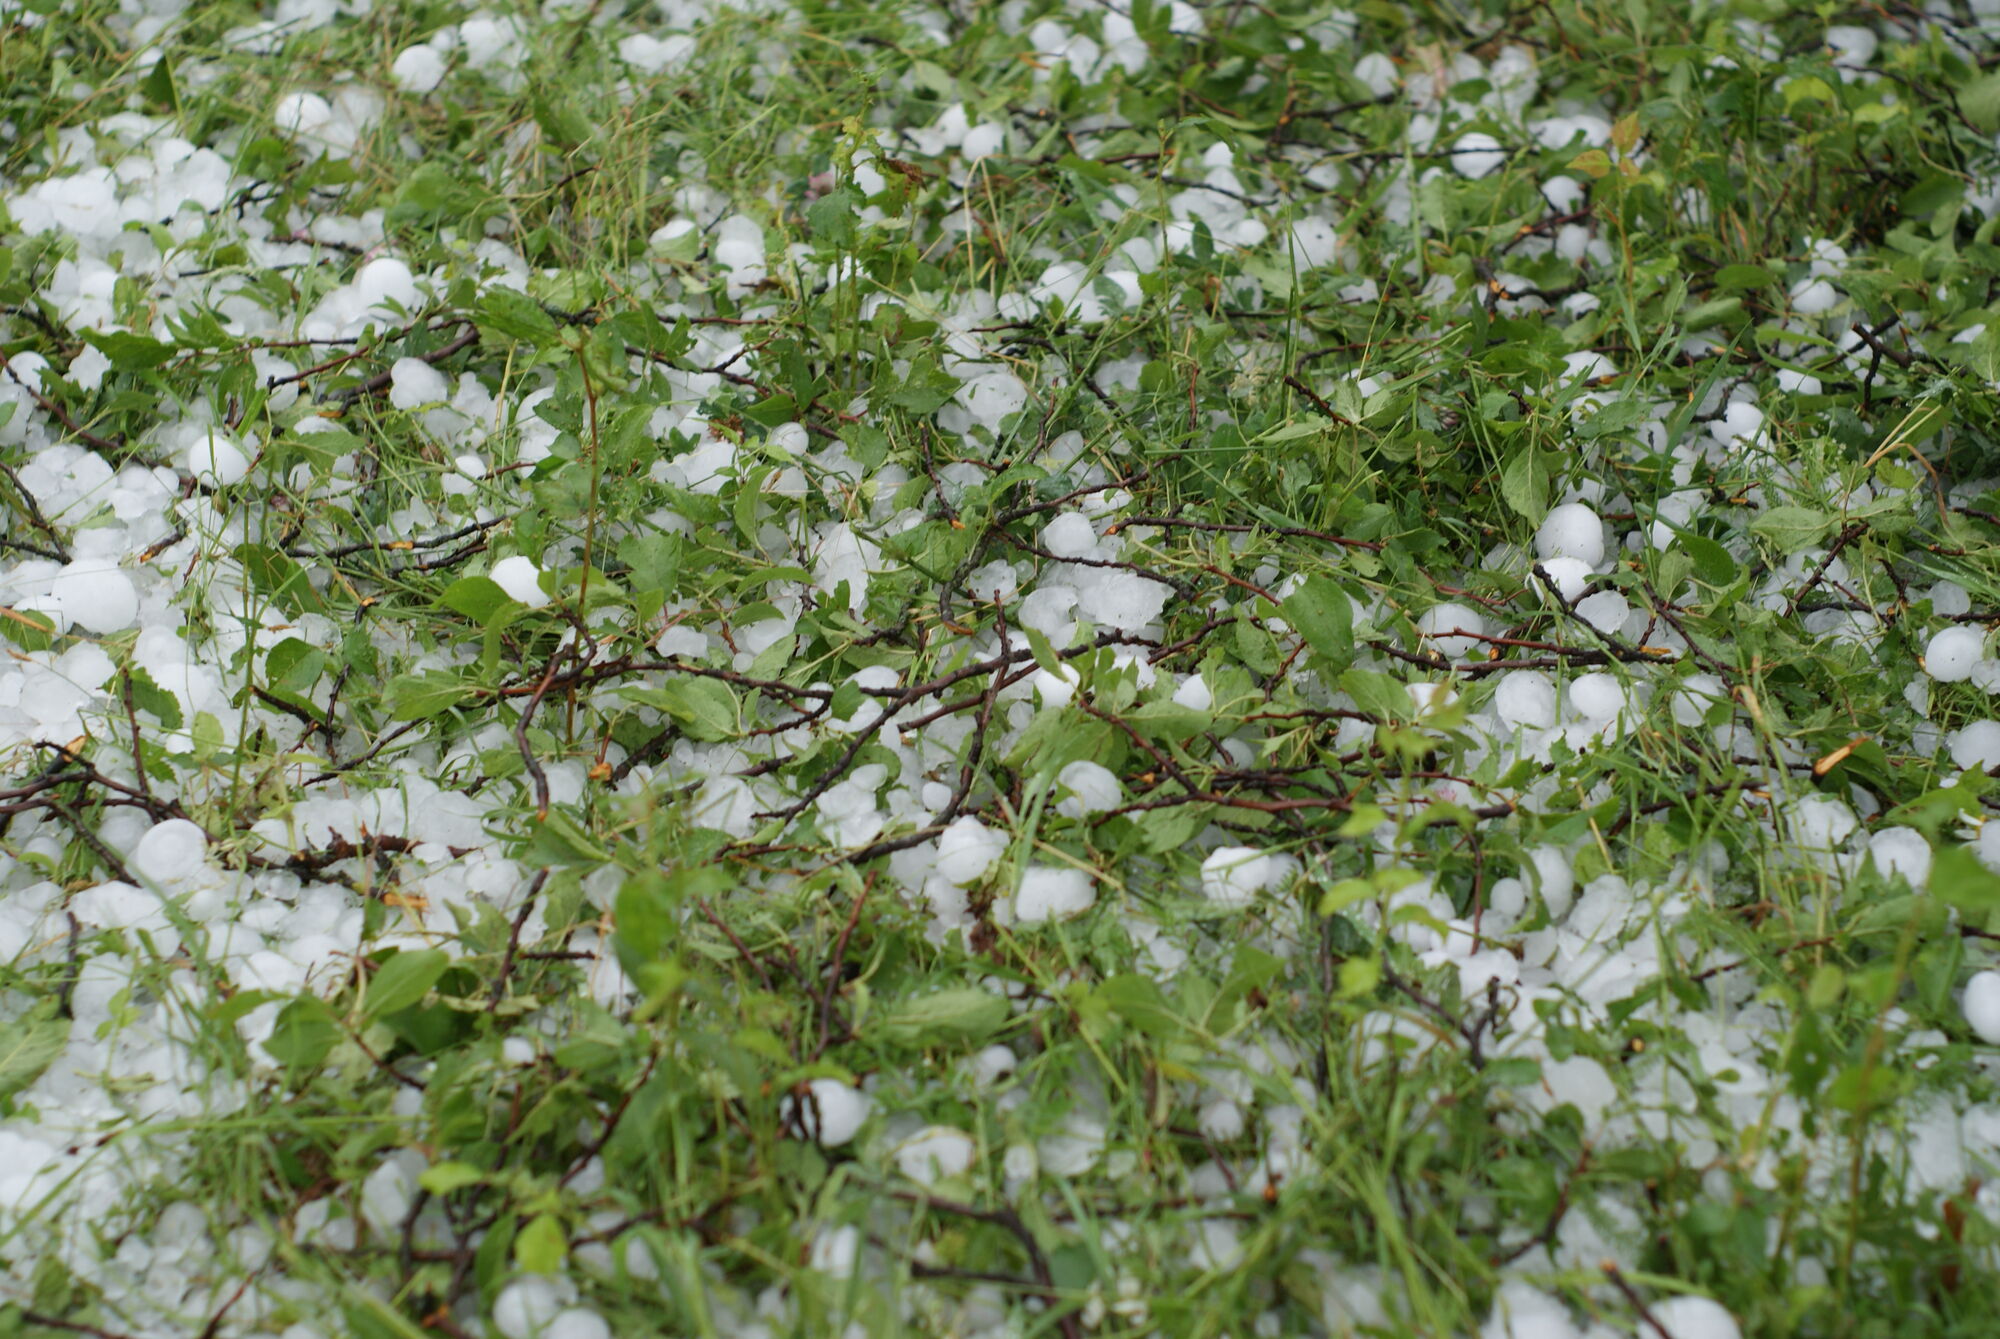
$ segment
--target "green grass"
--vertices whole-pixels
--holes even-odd
[[[1146,63],[1090,83],[1031,49],[1038,20],[1102,34],[1105,13],[1039,5],[718,9],[686,66],[647,75],[619,58],[622,38],[666,31],[650,7],[518,11],[527,55],[409,94],[389,74],[399,52],[469,14],[449,4],[392,5],[244,50],[253,6],[205,3],[141,43],[115,6],[91,2],[0,33],[0,199],[9,211],[134,111],[228,161],[230,202],[98,242],[5,229],[0,347],[52,370],[0,429],[7,562],[80,555],[125,517],[96,502],[46,517],[19,477],[59,444],[178,471],[169,527],[111,551],[216,687],[170,682],[136,627],[54,634],[9,575],[15,664],[95,645],[115,667],[60,740],[10,715],[0,911],[25,906],[20,952],[0,959],[0,1139],[60,1130],[60,1169],[18,1191],[0,1150],[0,1334],[470,1334],[544,1278],[621,1334],[1471,1334],[1511,1279],[1561,1299],[1580,1333],[1657,1333],[1649,1308],[1700,1293],[1758,1335],[1983,1334],[1995,1303],[1991,1049],[1966,1024],[1958,994],[1989,958],[2000,884],[1967,846],[1995,796],[1941,741],[1993,711],[1976,683],[1913,684],[1949,579],[1983,628],[1995,613],[1993,139],[1992,49],[1963,22],[1923,30],[1912,8],[1554,2],[1361,4],[1345,43],[1305,4],[1202,6],[1191,34],[1136,6]],[[1053,581],[1046,523],[1100,501],[1127,541],[1112,563],[1170,584],[1148,685],[1090,637],[1054,644],[969,584],[996,561]],[[1530,119],[1588,109],[1614,125],[1605,148],[1547,147],[1462,81],[1434,146],[1411,139],[1420,108],[1357,75],[1363,52],[1391,54],[1404,76],[1512,46],[1536,63]],[[1666,515],[1675,543],[1617,549],[1592,581],[1659,615],[1645,636],[1601,636],[1529,574],[1538,525],[1581,488],[1622,539]],[[1632,698],[1623,733],[1515,750],[1485,724],[1506,668],[1608,676]],[[209,834],[208,871],[124,926],[89,912],[147,825],[176,817]],[[960,929],[933,927],[925,784],[1005,837]],[[1801,802],[1825,795],[1935,848],[1927,882],[1800,851]],[[380,255],[404,260],[426,292],[356,343],[297,344],[298,323]],[[403,357],[476,378],[501,411],[483,442],[457,442],[381,380]],[[1200,230],[1115,309],[1121,247],[1220,197],[1268,227],[1262,242]],[[282,96],[345,89],[382,100],[349,153],[320,153],[274,123]],[[852,682],[885,667],[943,722],[924,746],[796,722],[798,709],[866,724],[893,698]],[[1056,925],[1011,924],[1004,909],[1030,865],[1090,871],[1096,905]],[[1241,907],[1203,896],[1200,862],[1225,844],[1290,856],[1293,872]],[[1471,991],[1430,949],[1451,919],[1548,981]],[[161,426],[208,416],[256,457],[241,483],[198,482]],[[663,407],[696,408],[737,458],[707,490],[658,468],[697,444],[652,426]],[[152,237],[167,277],[128,262],[101,321],[66,316],[72,269]],[[806,1083],[865,1082],[873,1108],[852,1143],[802,1139]],[[836,522],[879,548],[859,610],[811,577]],[[705,229],[726,213],[764,227],[769,277],[733,290]],[[1442,601],[1476,607],[1496,642],[1449,668],[1416,626]],[[958,102],[1009,139],[976,165],[910,139]],[[1820,237],[1846,248],[1839,309],[1800,323],[1789,305]],[[1083,263],[1114,312],[1097,324],[1030,295],[1056,260]],[[989,368],[1021,379],[1020,413],[961,431],[959,381]],[[854,841],[820,798],[872,765],[891,818]],[[1760,392],[1761,442],[1682,454],[1740,385]],[[895,1154],[930,1126],[970,1138],[967,1169],[926,1186]],[[1125,799],[1108,814],[1065,813],[1061,768],[1082,759],[1115,772]],[[1843,81],[1822,41],[1829,22],[1877,25],[1876,82]],[[244,965],[310,922],[324,941],[304,982]],[[1341,262],[1300,267],[1285,231],[1319,215],[1339,229]],[[513,601],[485,575],[514,555],[548,570],[547,604]],[[767,762],[733,832],[706,776]],[[1452,172],[1450,143],[1480,130],[1509,150],[1488,176]],[[526,261],[526,293],[493,286],[472,249],[490,237]],[[1038,715],[1016,687],[1069,666],[1074,704]],[[1623,952],[1607,967],[1565,935],[1604,913]],[[1723,685],[1698,722],[1676,717],[1675,690],[1696,673]],[[1546,846],[1576,869],[1577,911],[1533,872]],[[1563,380],[1564,358],[1589,349],[1618,369],[1603,385]],[[1579,260],[1536,247],[1568,222],[1604,248]],[[266,266],[267,241],[319,239],[309,260]],[[1539,187],[1566,171],[1588,196],[1557,212]],[[1019,1063],[999,1082],[975,1072],[994,1044]],[[71,370],[92,346],[110,361],[94,389]],[[1232,152],[1236,182],[1203,182],[1216,145]],[[655,232],[693,212],[704,230],[663,247]],[[236,294],[286,339],[244,334]],[[1819,393],[1780,391],[1779,369],[1813,371]],[[1420,713],[1410,682],[1457,694]],[[1213,705],[1174,704],[1198,671]],[[1910,1176],[1955,1144],[1963,1167]]]

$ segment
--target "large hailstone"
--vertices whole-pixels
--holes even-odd
[[[1932,678],[1941,682],[1959,682],[1970,677],[1974,667],[1983,656],[1984,636],[1976,629],[1964,626],[1950,626],[1932,636],[1924,652],[1924,667]]]
[[[1991,1045],[2000,1045],[2000,972],[1982,970],[1969,981],[1961,1001],[1961,1008],[1968,1025],[1981,1040]]]
[[[1096,894],[1093,878],[1089,872],[1081,869],[1040,866],[1030,866],[1023,874],[1013,902],[1013,917],[1019,923],[1039,923],[1072,918],[1094,905]]]
[[[990,829],[977,818],[967,816],[956,819],[941,832],[937,840],[938,855],[935,868],[938,875],[954,886],[965,887],[984,877],[1005,849],[1007,838],[1004,833]]]
[[[1581,503],[1568,503],[1552,509],[1538,530],[1535,539],[1536,556],[1541,559],[1572,558],[1595,570],[1602,564],[1606,552],[1602,521],[1590,507]]]
[[[1454,603],[1443,603],[1426,610],[1419,618],[1417,624],[1427,648],[1451,660],[1464,659],[1482,647],[1487,625],[1480,615],[1465,605]]]
[[[825,1147],[836,1147],[850,1142],[858,1132],[872,1108],[872,1099],[857,1089],[836,1079],[822,1078],[809,1081],[804,1099],[788,1097],[783,1105],[788,1122],[794,1119],[807,1136]]]

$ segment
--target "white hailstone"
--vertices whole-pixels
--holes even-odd
[[[1741,1339],[1741,1331],[1736,1321],[1726,1309],[1711,1299],[1695,1296],[1680,1296],[1654,1303],[1650,1309],[1653,1324],[1648,1328],[1658,1331],[1664,1339]]]
[[[1089,909],[1094,903],[1096,895],[1093,878],[1088,871],[1064,867],[1031,866],[1023,872],[1013,904],[1014,919],[1021,923],[1037,923],[1071,918]]]
[[[843,1280],[853,1277],[858,1262],[861,1248],[861,1236],[858,1228],[848,1225],[820,1232],[812,1240],[808,1255],[808,1267],[831,1278]]]
[[[1674,719],[1678,724],[1691,727],[1702,723],[1715,703],[1728,697],[1728,691],[1719,676],[1697,673],[1688,675],[1674,695],[1671,708]]]
[[[1547,674],[1538,670],[1515,670],[1507,673],[1500,678],[1494,694],[1493,706],[1502,721],[1511,728],[1546,729],[1555,725],[1557,717],[1557,697],[1555,685]]]
[[[1565,368],[1564,381],[1580,380],[1587,382],[1616,377],[1618,373],[1615,363],[1603,354],[1588,350],[1566,354],[1564,358]]]
[[[555,1280],[542,1275],[528,1275],[515,1280],[503,1287],[494,1299],[492,1314],[493,1324],[505,1339],[538,1339],[562,1308],[565,1299],[563,1290]]]
[[[1542,573],[1565,604],[1574,604],[1583,597],[1588,588],[1593,572],[1590,565],[1575,557],[1555,557],[1537,563]]]
[[[1561,848],[1551,845],[1543,845],[1528,850],[1526,863],[1522,870],[1523,876],[1532,875],[1533,884],[1539,891],[1552,919],[1560,920],[1573,905],[1575,882],[1574,866],[1570,858]]]
[[[980,1051],[971,1062],[971,1076],[975,1084],[982,1089],[994,1087],[1004,1079],[1012,1075],[1019,1067],[1019,1059],[1011,1049],[1005,1045],[995,1044]]]
[[[1017,615],[1020,624],[1041,633],[1058,649],[1066,648],[1075,631],[1073,616],[1078,600],[1076,592],[1068,586],[1040,586],[1022,599]]]
[[[188,448],[187,469],[199,482],[214,486],[230,486],[243,480],[250,472],[250,460],[236,443],[227,437],[211,432]]]
[[[354,281],[356,290],[367,306],[377,308],[393,306],[408,310],[415,308],[420,296],[414,276],[407,264],[393,257],[382,257],[370,262],[359,271]]]
[[[1574,1339],[1578,1332],[1562,1302],[1522,1280],[1514,1279],[1504,1283],[1496,1295],[1488,1318],[1478,1331],[1478,1339]]]
[[[1944,741],[1954,763],[1962,769],[1985,772],[2000,766],[2000,721],[1985,720],[1973,722],[1947,735]]]
[[[390,402],[395,408],[407,410],[449,399],[451,392],[447,378],[434,367],[418,358],[404,357],[395,361],[391,368]]]
[[[1940,617],[1956,617],[1969,612],[1971,605],[1970,594],[1962,586],[1947,580],[1940,580],[1929,589],[1928,597],[1934,614]]]
[[[1413,717],[1420,719],[1435,711],[1442,710],[1456,700],[1457,694],[1449,685],[1425,682],[1413,682],[1405,685],[1405,689],[1412,706]]]
[[[1535,539],[1536,556],[1543,560],[1566,557],[1577,559],[1594,570],[1601,565],[1605,555],[1603,524],[1595,511],[1583,503],[1567,503],[1552,509],[1537,531]]]
[[[1569,687],[1568,699],[1571,709],[1585,720],[1594,723],[1602,723],[1614,720],[1624,709],[1627,701],[1625,690],[1614,676],[1601,672],[1593,672],[1579,676]]]
[[[872,1099],[855,1088],[836,1079],[820,1078],[807,1083],[808,1095],[802,1099],[787,1097],[784,1103],[786,1117],[790,1121],[796,1111],[796,1123],[814,1141],[826,1147],[837,1147],[850,1142],[858,1132],[872,1108]]]
[[[1123,799],[1122,786],[1113,772],[1092,760],[1077,760],[1066,765],[1058,774],[1058,783],[1070,791],[1072,798],[1064,802],[1064,810],[1077,817],[1113,808]]]
[[[1968,983],[1961,1002],[1962,1011],[1968,1025],[1979,1038],[1990,1045],[2000,1045],[2000,972],[1988,970],[1975,974]]]
[[[612,1332],[607,1322],[595,1311],[579,1307],[572,1307],[557,1313],[540,1331],[539,1339],[612,1339]]]
[[[1208,712],[1213,706],[1213,692],[1200,673],[1190,675],[1178,685],[1172,697],[1174,704],[1199,712]]]
[[[1038,669],[1030,677],[1030,682],[1045,710],[1055,710],[1066,706],[1072,699],[1080,682],[1080,672],[1073,666],[1066,664],[1059,666],[1059,673]]]
[[[435,90],[443,80],[446,68],[444,58],[437,50],[426,44],[419,44],[406,49],[397,56],[391,67],[391,76],[399,89],[414,94],[427,94]]]
[[[1829,239],[1810,239],[1806,248],[1810,272],[1814,277],[1827,278],[1839,275],[1846,267],[1849,257],[1845,249]]]
[[[1799,281],[1792,286],[1789,293],[1791,305],[1794,311],[1803,316],[1815,316],[1822,315],[1836,307],[1842,299],[1838,290],[1824,278],[1807,278]]]
[[[1463,176],[1474,179],[1482,178],[1505,164],[1507,156],[1497,139],[1483,132],[1470,132],[1456,140],[1451,158],[1454,169]]]
[[[533,560],[521,555],[514,555],[502,559],[493,565],[488,575],[510,599],[530,607],[540,607],[549,603],[549,596],[542,588],[539,580],[542,570]]]
[[[961,158],[969,162],[1002,154],[1006,149],[1007,126],[1000,122],[986,122],[970,128],[960,147]]]
[[[936,873],[954,886],[964,887],[985,876],[1005,849],[1008,839],[1003,832],[990,829],[975,817],[965,816],[955,820],[938,835]]]
[[[1227,1098],[1218,1098],[1203,1105],[1198,1113],[1197,1126],[1205,1137],[1218,1142],[1229,1142],[1241,1136],[1246,1124],[1243,1110],[1236,1102]]]
[[[1378,52],[1369,52],[1356,61],[1350,71],[1352,77],[1363,85],[1376,99],[1385,98],[1397,90],[1401,82],[1401,76],[1393,60],[1385,54]]]
[[[1316,216],[1309,216],[1296,221],[1289,231],[1290,255],[1296,267],[1303,270],[1326,266],[1335,260],[1338,252],[1338,232],[1329,220]]]
[[[1974,628],[1965,626],[1950,626],[1934,634],[1928,642],[1923,658],[1925,669],[1933,679],[1942,682],[1958,682],[1969,678],[1974,667],[1984,655],[1984,635]]]
[[[107,634],[129,628],[138,616],[139,599],[131,579],[107,559],[81,559],[65,566],[55,577],[52,590],[67,617],[74,623],[92,633]]]
[[[960,1175],[971,1167],[976,1151],[975,1141],[966,1133],[950,1127],[932,1126],[896,1146],[893,1154],[898,1168],[904,1176],[925,1186],[932,1185],[941,1180]]]
[[[1042,546],[1060,558],[1071,559],[1088,555],[1096,545],[1097,536],[1088,518],[1080,512],[1066,512],[1051,520],[1043,529],[1041,536]]]
[[[695,39],[685,34],[670,35],[663,39],[642,33],[630,35],[618,43],[618,54],[623,61],[643,73],[654,74],[684,65],[695,49]]]
[[[1753,404],[1741,401],[1733,401],[1726,406],[1722,415],[1708,426],[1710,434],[1717,442],[1726,445],[1755,441],[1765,424],[1765,414]]]
[[[1480,639],[1486,632],[1486,624],[1480,615],[1465,605],[1454,603],[1442,603],[1429,608],[1417,619],[1417,625],[1423,636],[1424,647],[1449,659],[1460,659],[1472,654],[1483,646]]]
[[[1780,390],[1787,393],[1808,396],[1816,396],[1822,394],[1823,386],[1819,378],[1810,374],[1789,369],[1780,369],[1775,376]]]
[[[1617,591],[1602,591],[1578,601],[1575,613],[1599,633],[1613,636],[1628,618],[1631,608],[1624,596]]]
[[[1885,877],[1902,876],[1914,889],[1923,889],[1927,884],[1932,863],[1932,851],[1929,843],[1918,830],[1905,826],[1896,826],[1878,830],[1870,836],[1868,844],[1869,857],[1876,870]]]
[[[186,881],[204,866],[208,844],[206,833],[197,824],[185,819],[169,819],[155,825],[141,836],[127,860],[128,868],[143,879],[159,885],[176,885]]]
[[[1858,825],[1858,820],[1848,804],[1830,797],[1813,795],[1802,798],[1793,808],[1791,817],[1793,834],[1800,846],[1808,850],[1829,851],[1843,843]]]
[[[1248,847],[1220,847],[1210,854],[1201,865],[1201,877],[1204,894],[1211,901],[1223,906],[1238,907],[1250,904],[1259,893],[1283,883],[1298,867],[1294,857],[1268,854]]]

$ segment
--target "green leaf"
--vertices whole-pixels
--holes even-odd
[[[654,529],[629,534],[620,541],[617,551],[618,557],[630,570],[630,584],[635,591],[659,590],[671,593],[677,590],[684,543],[678,536]]]
[[[733,737],[740,731],[740,704],[734,690],[718,680],[692,676],[674,677],[659,687],[628,687],[621,692],[627,699],[666,711],[689,738],[710,742]]]
[[[1122,973],[1106,979],[1091,992],[1092,1003],[1123,1019],[1137,1030],[1148,1035],[1165,1038],[1184,1036],[1192,1030],[1188,1022],[1172,1009],[1157,984],[1151,977],[1135,973]]]
[[[1678,535],[1678,543],[1692,561],[1695,576],[1707,585],[1719,588],[1726,587],[1735,581],[1738,569],[1734,559],[1720,543],[1687,529]]]
[[[934,355],[927,353],[913,360],[909,371],[901,384],[890,391],[885,398],[888,403],[918,415],[927,415],[934,412],[952,398],[959,388],[958,380],[942,370]]]
[[[418,1179],[420,1187],[434,1196],[445,1196],[457,1190],[483,1182],[486,1178],[486,1173],[473,1165],[457,1161],[445,1161],[434,1164],[421,1173]]]
[[[2000,70],[1980,77],[1959,90],[1957,97],[1959,108],[1972,123],[1985,133],[1990,134],[2000,131]]]
[[[557,322],[540,304],[519,291],[496,286],[490,288],[481,296],[475,319],[480,328],[541,347],[547,347],[556,343],[558,331]]]
[[[11,641],[28,651],[43,651],[54,644],[54,622],[50,617],[37,611],[6,609],[0,619],[0,631]]]
[[[1724,266],[1716,272],[1715,281],[1717,287],[1728,291],[1740,291],[1771,286],[1778,282],[1778,276],[1762,265],[1752,264],[1732,264]]]
[[[1339,676],[1339,686],[1354,699],[1359,709],[1369,714],[1389,721],[1402,720],[1411,714],[1412,703],[1406,684],[1393,676],[1373,671],[1350,668]]]
[[[552,1274],[560,1271],[567,1256],[567,1238],[559,1218],[550,1214],[540,1214],[528,1221],[514,1240],[515,1260],[521,1268],[533,1273]]]
[[[372,1020],[414,1005],[422,1001],[450,965],[450,959],[443,951],[432,949],[414,950],[404,949],[388,959],[369,981],[363,1000],[364,1016]]]
[[[232,555],[242,564],[255,589],[288,615],[295,617],[307,613],[324,613],[327,606],[302,566],[277,548],[266,545],[246,543],[237,547]]]
[[[83,335],[86,342],[97,348],[110,360],[113,370],[124,372],[150,371],[161,366],[173,358],[178,351],[176,345],[124,331],[86,331]]]
[[[487,625],[495,614],[511,602],[511,597],[489,577],[481,575],[461,578],[451,584],[439,597],[441,603],[483,627]]]
[[[1981,863],[1970,847],[1962,845],[1947,845],[1936,852],[1930,876],[1930,888],[1937,897],[1962,911],[1984,913],[2000,909],[2000,878]]]
[[[1281,607],[1285,618],[1301,635],[1309,647],[1335,672],[1345,668],[1352,659],[1354,650],[1351,601],[1344,589],[1331,579],[1322,575],[1315,575],[1308,578],[1284,600]]]
[[[873,1030],[888,1040],[919,1047],[980,1041],[1004,1027],[1012,1013],[1006,998],[972,986],[940,990],[897,1003],[876,1020]]]
[[[152,713],[166,730],[172,731],[179,730],[185,721],[178,697],[158,685],[143,668],[133,665],[124,671],[129,677],[134,705]],[[281,647],[298,639],[288,639],[273,650],[273,656]]]
[[[263,1045],[280,1066],[292,1071],[311,1069],[321,1064],[341,1035],[340,1029],[325,1003],[315,996],[297,996],[278,1013],[272,1035]]]
[[[806,219],[815,244],[842,251],[852,247],[858,235],[857,208],[861,202],[859,193],[850,188],[842,187],[828,193],[806,208]]]
[[[1532,521],[1539,522],[1548,510],[1548,471],[1541,465],[1533,445],[1523,445],[1504,463],[1500,477],[1501,499],[1518,514]]]
[[[1769,541],[1786,554],[1796,553],[1816,545],[1826,534],[1833,523],[1833,517],[1816,509],[1787,505],[1769,509],[1752,522],[1750,528],[1753,533]]]
[[[448,711],[473,695],[476,686],[460,676],[445,671],[431,670],[418,675],[398,675],[391,679],[384,692],[384,701],[393,720],[404,721],[425,719]]]
[[[0,1030],[0,1104],[31,1085],[66,1048],[72,1020],[58,1017],[45,1017],[15,1021]]]

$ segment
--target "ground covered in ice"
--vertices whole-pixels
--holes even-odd
[[[0,1335],[186,1336],[1481,1335],[1489,1339],[1988,1333],[2000,1294],[2000,667],[1999,368],[2000,4],[1673,0],[865,3],[0,0]]]

